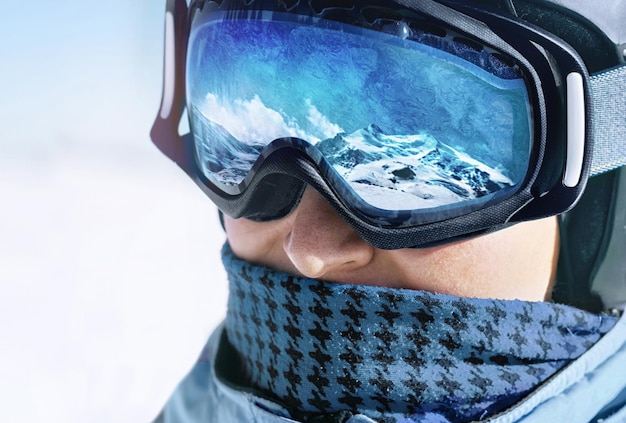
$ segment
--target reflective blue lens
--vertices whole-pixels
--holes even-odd
[[[187,66],[187,95],[191,124],[200,166],[205,176],[218,186],[241,185],[264,149],[277,138],[295,137],[314,145],[337,173],[360,198],[370,205],[385,210],[427,209],[458,204],[511,191],[525,176],[528,166],[532,140],[531,106],[523,76],[517,67],[493,52],[478,51],[460,41],[413,33],[408,29],[391,34],[334,22],[269,12],[231,19],[226,14],[216,13],[192,29]]]

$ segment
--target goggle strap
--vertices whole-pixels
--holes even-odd
[[[593,131],[594,147],[590,176],[604,173],[622,166],[626,165],[626,64],[606,71],[592,75],[590,79],[591,101],[591,122]]]

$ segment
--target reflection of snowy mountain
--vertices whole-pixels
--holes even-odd
[[[262,150],[263,146],[252,146],[241,142],[234,137],[222,126],[203,117],[196,108],[195,117],[192,121],[198,154],[201,159],[205,174],[213,174],[220,182],[228,184],[238,184],[243,180]]]
[[[387,135],[377,126],[373,124],[350,134],[342,133],[320,142],[316,146],[340,175],[344,177],[361,197],[374,206],[385,209],[405,209],[428,208],[479,198],[514,184],[499,171],[452,148],[425,133],[414,135]],[[244,179],[265,146],[259,144],[251,145],[239,141],[222,126],[196,114],[192,122],[197,143],[197,150],[206,175],[227,184],[238,184]]]
[[[344,133],[316,144],[328,160],[362,197],[375,206],[387,209],[408,209],[438,206],[481,197],[513,184],[511,180],[498,171],[436,140],[428,134],[408,135],[386,135],[376,124],[349,134]]]

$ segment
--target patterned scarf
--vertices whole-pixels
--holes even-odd
[[[429,292],[332,283],[296,277],[238,260],[225,245],[222,258],[230,280],[230,295],[225,326],[228,339],[239,355],[248,386],[296,412],[331,413],[347,410],[385,421],[415,422],[419,421],[458,422],[480,419],[509,407],[589,348],[615,324],[615,318],[588,313],[568,306],[546,303],[461,298]]]

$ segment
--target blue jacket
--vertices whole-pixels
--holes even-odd
[[[562,370],[518,404],[505,412],[486,420],[491,423],[510,423],[514,422],[535,423],[557,422],[578,423],[626,423],[626,318],[625,314],[612,330],[583,355]],[[215,364],[223,330],[220,326],[212,335],[194,367],[178,387],[154,423],[229,423],[233,422],[278,423],[295,422],[286,410],[274,403],[228,385],[217,377]],[[355,423],[374,422],[364,415],[353,415],[347,418],[343,414],[336,422]],[[443,422],[436,418],[428,422]]]

